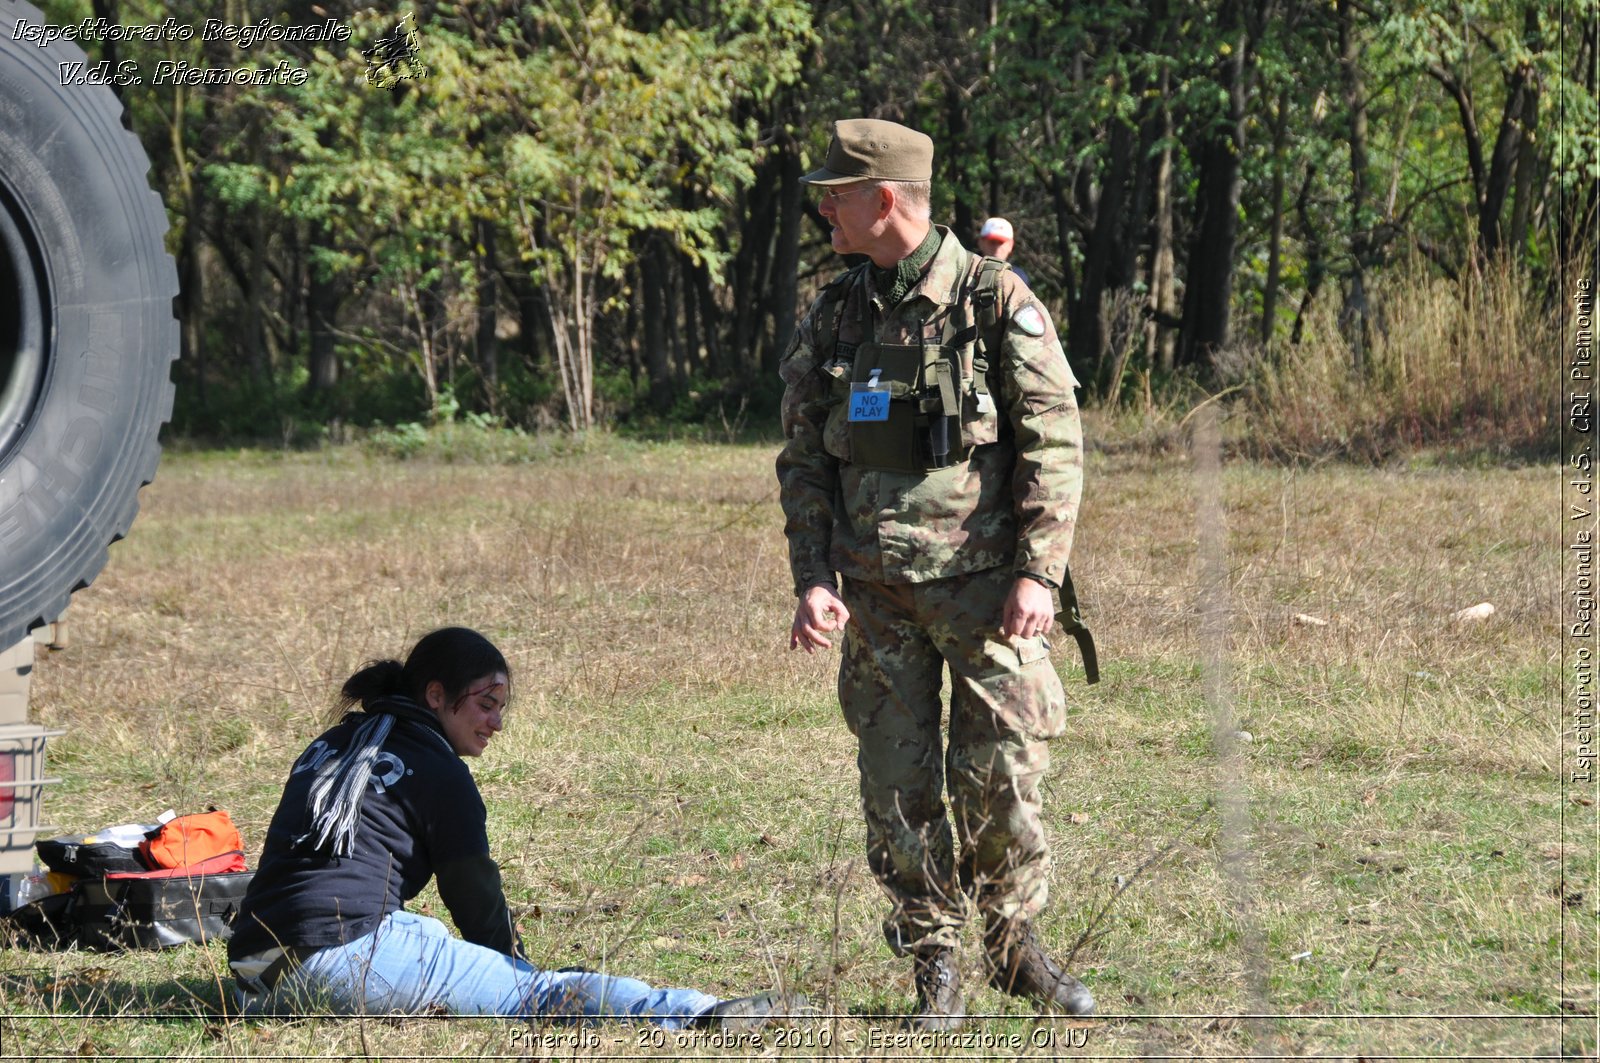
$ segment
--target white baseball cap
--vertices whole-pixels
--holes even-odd
[[[985,220],[978,234],[979,238],[992,238],[1005,241],[1014,240],[1013,228],[1010,222],[1002,217],[992,217]]]

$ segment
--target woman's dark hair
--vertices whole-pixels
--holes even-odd
[[[403,664],[395,659],[372,660],[345,681],[332,715],[337,720],[358,704],[365,704],[387,696],[404,696],[426,709],[425,692],[430,682],[437,681],[443,686],[448,704],[453,704],[466,693],[471,682],[497,672],[505,673],[508,681],[506,702],[510,700],[509,684],[511,671],[502,653],[483,635],[465,627],[447,627],[430,632],[418,641]]]

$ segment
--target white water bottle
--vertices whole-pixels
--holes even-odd
[[[17,885],[15,907],[20,907],[51,895],[54,891],[46,873],[42,871],[34,871],[23,877]]]

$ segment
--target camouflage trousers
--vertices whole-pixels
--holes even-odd
[[[1041,821],[1040,783],[1050,763],[1047,742],[1065,728],[1065,695],[1043,638],[1003,641],[998,632],[1014,573],[1006,567],[919,584],[886,585],[850,579],[840,593],[852,613],[845,633],[838,692],[845,721],[856,737],[869,866],[894,903],[883,929],[892,950],[901,955],[921,946],[955,945],[973,905],[988,918],[1031,918],[1046,904],[1052,858]],[[948,743],[942,742],[940,695],[945,667],[952,675]]]

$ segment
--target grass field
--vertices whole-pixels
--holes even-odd
[[[792,602],[769,446],[603,440],[507,465],[389,460],[351,446],[314,453],[169,453],[131,535],[70,611],[72,648],[40,660],[32,699],[37,720],[68,731],[51,745],[48,819],[68,832],[220,804],[258,848],[290,761],[319,729],[338,683],[369,656],[400,654],[419,633],[448,622],[475,625],[501,643],[517,672],[509,726],[476,768],[510,897],[533,955],[548,965],[584,964],[731,995],[791,982],[836,1015],[779,1043],[682,1042],[616,1026],[588,1033],[483,1020],[239,1022],[222,1017],[224,948],[110,956],[0,950],[0,1056],[148,1055],[169,1058],[784,1055],[846,1058],[1457,1055],[1591,1057],[1595,1054],[1595,812],[1560,777],[1560,472],[1555,468],[1224,466],[1230,691],[1235,725],[1250,734],[1237,787],[1218,771],[1197,615],[1196,483],[1186,455],[1139,448],[1092,450],[1074,566],[1105,674],[1086,687],[1075,652],[1056,651],[1076,712],[1045,789],[1057,865],[1043,935],[1097,993],[1103,1017],[1089,1023],[1042,1018],[982,985],[974,934],[967,941],[968,1008],[985,1015],[962,1041],[905,1044],[887,1014],[911,1005],[910,969],[880,941],[881,898],[864,865],[852,744],[833,699],[834,657],[785,650]],[[1243,894],[1220,857],[1218,793],[1247,798]],[[1497,611],[1483,623],[1452,623],[1453,612],[1487,600]],[[444,916],[430,889],[418,903]]]

